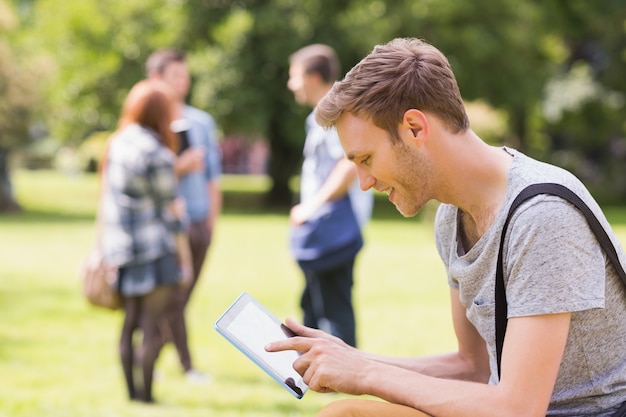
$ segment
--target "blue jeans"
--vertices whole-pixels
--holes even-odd
[[[306,282],[301,299],[301,306],[304,316],[304,324],[309,327],[321,329],[338,337],[351,346],[356,346],[356,339],[355,318],[352,300],[353,273],[355,257],[349,261],[332,269],[324,270],[311,270],[303,269]]]

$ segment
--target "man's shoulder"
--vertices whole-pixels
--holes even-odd
[[[205,124],[214,124],[214,119],[212,115],[205,111],[193,106],[189,105],[185,105],[183,112],[184,117],[190,121],[193,122]]]

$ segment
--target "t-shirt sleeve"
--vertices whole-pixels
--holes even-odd
[[[344,157],[345,153],[341,145],[336,129],[330,129],[325,132],[326,136],[327,134],[326,141],[327,147],[329,155],[334,159],[340,159]]]
[[[533,199],[519,207],[511,219],[505,244],[504,270],[508,303],[509,317],[515,317],[578,311],[604,307],[605,271],[605,260],[601,249],[583,214],[571,204],[557,197],[543,197],[540,205]]]
[[[204,126],[206,137],[205,136],[206,141],[205,145],[207,151],[205,156],[206,160],[205,167],[206,165],[205,175],[208,180],[216,179],[221,176],[222,172],[221,161],[221,149],[219,145],[219,141],[217,129],[214,119],[209,116],[206,119]]]

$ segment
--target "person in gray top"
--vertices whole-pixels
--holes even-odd
[[[287,326],[299,336],[267,345],[267,351],[296,350],[302,354],[293,365],[313,391],[375,396],[385,401],[346,399],[330,403],[317,416],[434,416],[438,417],[567,416],[609,417],[626,414],[616,412],[626,400],[626,288],[600,246],[582,213],[564,198],[542,194],[524,202],[511,217],[504,244],[504,276],[508,305],[508,323],[499,374],[495,346],[495,277],[499,244],[508,210],[516,196],[527,185],[546,182],[561,184],[575,192],[595,213],[617,249],[621,265],[626,265],[625,254],[602,212],[583,184],[564,169],[536,161],[511,148],[490,146],[471,130],[456,80],[445,56],[433,46],[417,39],[398,39],[377,47],[345,76],[318,104],[315,117],[322,126],[336,126],[345,154],[356,165],[362,189],[372,188],[385,193],[403,216],[413,216],[430,200],[441,201],[435,221],[436,246],[447,270],[453,324],[458,343],[458,351],[425,357],[395,358],[361,352],[332,337],[288,319]]]
[[[339,210],[337,205],[329,204],[347,198],[360,229],[370,220],[374,201],[372,192],[360,190],[353,164],[346,159],[335,129],[325,129],[318,125],[312,111],[306,119],[306,136],[303,149],[304,158],[300,179],[300,200],[290,211],[290,223],[293,228],[300,228],[305,223],[326,215],[329,211],[336,214]],[[300,301],[304,325],[324,330],[340,338],[352,347],[357,345],[357,327],[352,294],[355,277],[354,272],[358,251],[332,264],[311,266],[298,261],[305,282]],[[331,46],[320,44],[312,44],[299,49],[290,56],[288,88],[292,91],[297,102],[314,108],[318,102],[331,87],[340,74],[339,58]],[[335,239],[338,231],[332,236],[325,236],[325,240]]]

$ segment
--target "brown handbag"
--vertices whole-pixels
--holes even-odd
[[[102,216],[102,197],[104,189],[107,185],[105,179],[105,173],[103,168],[100,178],[100,193],[96,216],[96,242],[91,252],[81,264],[78,273],[83,285],[83,293],[89,303],[95,306],[115,310],[119,309],[122,305],[122,298],[118,289],[118,275],[119,271],[117,266],[107,263],[101,249],[101,241],[103,233]]]
[[[96,246],[83,262],[80,268],[79,273],[83,283],[83,292],[89,303],[96,306],[114,310],[121,308],[121,297],[116,287],[117,286],[118,270],[117,266],[111,265],[106,262],[99,248]]]

